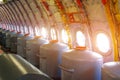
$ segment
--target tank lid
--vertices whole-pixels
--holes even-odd
[[[78,60],[87,61],[95,61],[103,58],[102,57],[100,54],[99,54],[95,52],[87,50],[77,50],[73,49],[75,50],[70,50],[64,53],[66,54],[63,54],[63,57],[69,60],[75,60],[78,61],[76,60],[80,61]]]
[[[120,62],[106,62],[108,63],[104,63],[102,69],[102,71],[106,73],[110,76],[116,78],[118,78],[119,77],[120,79],[120,74],[119,76],[120,72]]]
[[[41,36],[36,36],[33,38],[37,39],[42,37]]]
[[[47,44],[41,46],[41,48],[44,48],[50,50],[57,50],[57,51],[69,49],[68,45],[58,42],[51,42]]]
[[[86,50],[86,46],[76,46],[76,48],[74,49],[79,50]]]
[[[28,36],[30,34],[28,33],[23,36]]]
[[[50,43],[54,43],[58,42],[58,40],[51,40]]]
[[[22,32],[17,32],[17,34],[20,34]]]

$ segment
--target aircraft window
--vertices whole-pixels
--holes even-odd
[[[76,34],[76,38],[77,44],[78,46],[85,47],[85,37],[83,33],[84,32],[78,31]]]
[[[36,25],[35,30],[36,36],[39,36],[40,34],[39,29]]]
[[[2,1],[4,0],[0,0],[0,3],[4,2]]]
[[[105,53],[109,51],[110,47],[109,39],[107,35],[103,33],[98,33],[96,37],[96,45],[99,50],[104,53]]]
[[[45,28],[43,27],[41,31],[41,34],[43,38],[47,38],[47,32]]]
[[[68,37],[67,33],[63,28],[62,33],[62,40],[64,43],[68,43]]]
[[[31,32],[27,31],[29,32],[25,31],[28,33],[30,33],[31,36],[34,36],[33,28],[31,27],[32,26],[28,27],[30,31]]]
[[[51,30],[51,36],[52,40],[57,40],[56,33],[55,29],[53,27]]]

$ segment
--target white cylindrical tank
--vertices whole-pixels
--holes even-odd
[[[106,62],[108,63],[104,63],[102,69],[102,80],[120,80],[120,62]]]
[[[23,46],[22,40],[23,40],[25,36],[24,35],[20,37],[17,37],[17,54],[23,57],[23,53],[24,55],[23,51],[23,47],[22,44]]]
[[[0,46],[2,43],[2,30],[4,29],[0,28]]]
[[[58,67],[61,62],[61,57],[63,52],[69,49],[70,48],[66,45],[58,42],[50,42],[49,44],[45,44],[41,46],[40,47],[40,70],[41,70],[50,76],[50,77],[55,78],[60,78],[61,75],[59,67]]]
[[[10,34],[10,44],[11,48],[10,46],[10,50],[12,53],[16,53],[17,51],[17,33],[14,31],[13,30]]]
[[[3,42],[5,51],[7,50],[6,47],[7,43],[6,42],[8,36],[9,30],[5,30],[3,33],[4,37],[3,36],[4,40],[3,38],[4,44]]]
[[[20,43],[23,44],[21,42],[21,38],[23,38],[24,34],[23,34],[20,32],[18,32],[17,35],[17,45],[16,43],[17,47],[17,54],[21,52],[23,52],[23,50],[21,51],[22,50],[18,48]],[[19,39],[20,39],[20,40],[19,41]]]
[[[94,52],[87,50],[78,50],[74,49],[76,50],[70,50],[64,53],[62,57],[62,62],[60,66],[60,67],[62,71],[62,80],[101,80],[101,68],[103,61],[103,60],[102,56]]]
[[[26,52],[26,57],[27,61],[28,61],[35,66],[37,66],[38,68],[39,62],[39,54],[40,46],[44,44],[47,44],[48,42],[48,41],[37,36],[33,39],[32,40],[28,40],[26,46],[27,47]]]
[[[2,32],[2,36],[1,41],[2,39],[1,43],[2,47],[3,50],[5,48],[5,44],[6,36],[6,31],[8,30],[3,29]]]
[[[26,58],[26,43],[29,39],[30,40],[34,38],[28,34],[27,34],[22,37],[20,37],[16,40],[18,41],[17,48],[17,54],[23,57],[24,58]]]
[[[6,46],[7,50],[10,50],[10,46],[11,48],[10,43],[10,35],[11,31],[8,31],[6,35]]]

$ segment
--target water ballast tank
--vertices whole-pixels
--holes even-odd
[[[10,39],[11,44],[10,42],[11,52],[16,53],[17,53],[17,42],[18,44],[17,38],[22,37],[24,35],[20,32],[11,32]]]
[[[1,44],[3,51],[5,48],[6,43],[5,42],[6,38],[6,34],[7,30],[3,29],[2,32],[2,36],[1,41],[2,39]]]
[[[25,36],[24,37],[24,33],[22,36],[17,37],[17,54],[23,57],[24,53],[23,52],[23,45],[22,47],[23,43],[23,40]]]
[[[60,67],[62,71],[62,80],[101,80],[101,67],[103,63],[103,59],[102,56],[97,53],[87,50],[79,50],[73,49],[75,50],[70,50],[64,53],[62,57],[62,62],[60,66]]]
[[[27,46],[26,48],[27,41],[34,39],[34,37],[30,35],[25,35],[22,41],[22,46],[20,47],[23,47],[23,53],[25,59],[26,57],[26,52]]]
[[[30,40],[27,41],[26,48],[27,46],[26,53],[26,57],[27,61],[28,61],[32,64],[37,67],[40,67],[38,66],[39,64],[39,51],[40,53],[39,49],[40,51],[40,46],[44,44],[47,44],[49,42],[47,40],[43,39],[39,36],[35,36],[34,39]]]
[[[11,46],[10,45],[10,35],[11,31],[8,31],[6,34],[6,42],[5,40],[6,44],[6,48],[8,52],[9,51]]]
[[[10,44],[11,48],[10,46],[10,51],[13,53],[17,53],[17,33],[15,31],[11,31],[10,36]]]
[[[106,62],[108,63],[104,63],[102,69],[102,80],[120,80],[120,62]]]
[[[26,58],[26,43],[29,39],[30,40],[34,38],[28,34],[25,34],[24,36],[17,38],[17,43],[18,41],[17,48],[17,54],[23,57],[24,58]]]
[[[0,28],[0,45],[2,45],[2,30],[4,29]]]
[[[57,42],[50,42],[49,44],[45,44],[41,46],[40,47],[40,70],[41,70],[50,76],[50,77],[55,78],[60,78],[60,76],[61,76],[59,67],[58,67],[61,62],[61,57],[63,52],[69,49],[67,45]]]
[[[18,39],[23,37],[25,35],[23,33],[19,32],[17,32],[17,47],[19,43]]]

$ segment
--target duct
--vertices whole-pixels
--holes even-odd
[[[47,75],[40,71],[36,68],[21,57],[17,55],[13,54],[2,54],[0,57],[0,80],[53,80],[47,76]]]

